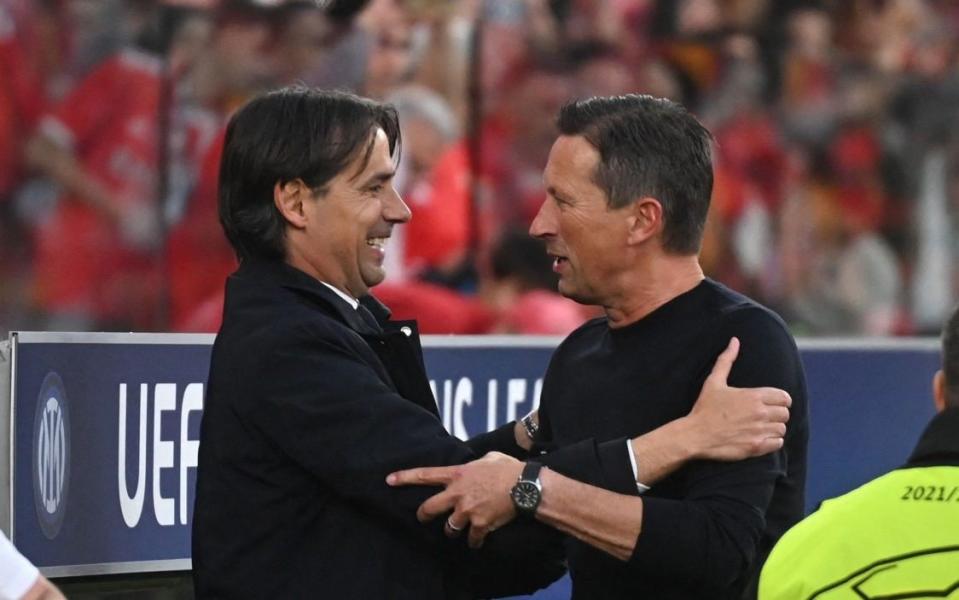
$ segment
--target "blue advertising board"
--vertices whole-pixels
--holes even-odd
[[[213,336],[184,334],[79,334],[21,333],[13,335],[10,371],[12,472],[8,478],[12,537],[22,552],[51,576],[189,569],[191,520],[200,416]],[[938,363],[938,344],[934,339],[890,343],[830,342],[800,343],[809,383],[811,427],[808,506],[813,509],[822,499],[843,493],[882,472],[902,464],[932,413],[930,382]],[[494,337],[428,337],[424,340],[427,368],[444,424],[455,435],[463,439],[519,417],[538,405],[542,374],[558,338]],[[568,597],[568,582],[535,597]]]

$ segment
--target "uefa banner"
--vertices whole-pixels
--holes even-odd
[[[0,467],[4,496],[0,503],[0,519],[20,550],[50,576],[63,576],[190,569],[190,532],[200,421],[213,336],[185,334],[75,334],[26,332],[12,334],[3,357],[1,383],[9,376],[8,389],[0,389],[0,400],[10,393],[10,425],[0,440],[13,457]],[[809,385],[812,433],[807,497],[809,508],[903,463],[933,411],[929,383],[938,364],[938,344],[934,339],[884,343],[821,342],[801,344]],[[545,367],[559,338],[427,336],[424,340],[427,368],[444,426],[463,439],[517,418],[537,406]]]

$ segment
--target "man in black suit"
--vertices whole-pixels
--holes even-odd
[[[420,488],[393,489],[385,483],[389,472],[419,465],[448,465],[468,462],[492,450],[516,448],[526,430],[516,422],[464,444],[443,430],[424,370],[415,322],[390,322],[388,312],[368,291],[383,279],[384,245],[394,226],[410,220],[410,212],[391,185],[400,136],[393,108],[344,93],[288,88],[254,99],[233,117],[227,129],[220,175],[219,210],[221,222],[241,264],[227,282],[223,324],[214,345],[202,427],[193,533],[193,561],[196,592],[199,598],[450,598],[530,592],[560,574],[547,551],[529,553],[507,538],[518,533],[507,527],[489,537],[483,555],[470,554],[464,542],[443,536],[443,524],[424,528],[415,520],[415,508],[435,490]],[[783,393],[718,386],[704,397],[686,446],[708,452],[724,449],[739,455],[760,453],[779,443],[778,424],[741,407],[760,408]],[[528,544],[546,544],[558,538],[547,529],[529,523],[517,525]],[[602,461],[587,442],[565,453],[573,465]],[[496,569],[494,577],[470,577],[479,567]]]
[[[348,95],[288,88],[254,100],[233,117],[227,131],[220,175],[220,218],[225,231],[242,264],[227,282],[223,325],[214,345],[201,437],[193,543],[194,578],[198,597],[253,598],[305,597],[400,598],[455,598],[465,586],[447,576],[456,555],[439,530],[420,529],[411,511],[418,497],[390,492],[382,480],[394,465],[445,464],[474,459],[475,454],[444,431],[425,376],[415,324],[387,322],[388,311],[366,292],[383,279],[384,245],[394,225],[408,221],[411,213],[391,185],[399,135],[396,115],[390,108]]]

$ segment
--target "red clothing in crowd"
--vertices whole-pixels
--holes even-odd
[[[221,131],[215,142],[208,149],[203,159],[196,186],[189,198],[182,219],[171,228],[168,244],[168,264],[170,273],[171,323],[174,331],[216,331],[220,324],[225,278],[237,268],[236,258],[223,232],[218,219],[218,175],[225,131]]]
[[[374,288],[371,293],[391,309],[393,320],[416,319],[421,334],[479,334],[489,332],[494,322],[494,317],[486,307],[477,299],[440,286],[422,282],[410,281],[397,284],[385,283]]]
[[[406,270],[413,273],[420,272],[430,268],[449,266],[462,258],[468,248],[470,232],[470,186],[471,182],[468,151],[465,143],[459,143],[446,151],[438,161],[429,176],[412,188],[405,198],[413,214],[412,220],[405,226],[404,249],[404,262]]]
[[[35,54],[30,52],[29,36],[20,28],[14,14],[6,7],[0,5],[0,202],[8,197],[19,182],[22,172],[21,145],[45,109],[46,97],[42,80],[34,64]]]
[[[88,74],[54,110],[42,118],[39,127],[42,134],[73,153],[80,166],[110,192],[112,205],[126,214],[140,213],[140,219],[158,221],[160,210],[157,198],[158,136],[158,115],[162,83],[161,62],[157,57],[128,48],[112,56]],[[162,324],[160,320],[162,280],[157,253],[158,239],[150,243],[150,236],[125,236],[117,222],[72,193],[64,192],[52,215],[38,226],[37,238],[36,279],[38,302],[49,313],[90,317],[97,323],[149,328]]]

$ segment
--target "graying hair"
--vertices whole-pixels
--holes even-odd
[[[401,123],[413,119],[417,119],[430,123],[447,141],[457,140],[461,134],[461,128],[456,116],[447,102],[442,96],[426,87],[417,85],[408,85],[393,92],[386,98],[386,102],[393,105],[399,114]]]

